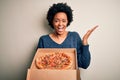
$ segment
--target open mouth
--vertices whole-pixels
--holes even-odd
[[[59,26],[58,29],[58,31],[63,31],[64,29],[64,27],[63,26]]]

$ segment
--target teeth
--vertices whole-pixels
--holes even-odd
[[[61,28],[60,29],[64,27],[60,26],[57,28]]]
[[[63,31],[63,27],[61,26],[59,26],[58,29],[59,31]]]

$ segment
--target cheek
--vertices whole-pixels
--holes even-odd
[[[66,23],[66,26],[68,26],[68,20]]]
[[[53,26],[54,28],[58,26],[58,24],[57,23],[53,23]]]
[[[68,23],[66,23],[66,26],[68,26]]]
[[[57,25],[57,23],[53,21],[52,23],[53,27],[55,25]]]
[[[68,23],[63,24],[67,27],[68,25]]]

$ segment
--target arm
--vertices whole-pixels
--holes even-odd
[[[89,45],[84,45],[83,46],[82,41],[78,33],[76,35],[77,49],[76,47],[77,51],[77,57],[78,63],[78,67],[83,68],[85,69],[89,66],[91,57],[89,49]]]
[[[91,57],[89,49],[89,45],[84,45],[86,46],[82,45],[81,47],[81,51],[82,52],[78,53],[78,66],[82,68],[87,69],[90,64],[91,58]]]
[[[91,30],[88,30],[88,32],[85,34],[81,43],[79,43],[82,40],[78,38],[78,43],[77,44],[78,44],[78,46],[79,47],[77,51],[78,51],[78,54],[77,54],[78,56],[77,57],[78,57],[78,66],[85,69],[88,68],[89,65],[90,65],[91,55],[90,56],[89,45],[88,45],[88,41],[87,41],[91,33],[99,26],[96,26],[91,29]],[[80,44],[82,44],[81,46]],[[80,45],[80,46],[79,46]]]

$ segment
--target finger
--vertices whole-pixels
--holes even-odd
[[[95,27],[94,27],[90,30],[88,30],[88,31],[85,35],[87,39],[91,34],[98,26],[97,24]]]
[[[91,33],[92,32],[99,26],[97,25],[91,29]]]
[[[87,35],[90,35],[98,26],[97,24],[96,26],[92,28],[92,29],[87,32]]]
[[[86,39],[90,36],[91,32],[91,30],[88,30],[86,34],[85,33],[84,38],[86,38]]]

